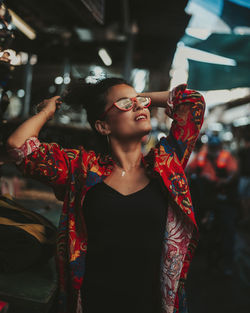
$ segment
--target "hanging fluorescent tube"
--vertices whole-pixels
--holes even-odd
[[[36,38],[36,33],[34,29],[32,28],[18,16],[15,12],[8,8],[10,14],[12,18],[12,23],[22,32],[30,39],[33,40]]]
[[[101,48],[98,52],[98,54],[102,60],[103,62],[106,66],[110,66],[112,64],[112,60],[108,53],[107,52],[104,48]]]
[[[215,64],[225,65],[232,66],[236,66],[237,64],[235,60],[217,55],[212,53],[207,52],[197,49],[184,46],[179,49],[183,49],[183,52],[186,58],[197,61],[202,62],[210,63]]]

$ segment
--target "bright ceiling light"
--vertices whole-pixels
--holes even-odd
[[[250,124],[250,117],[242,117],[233,121],[233,126],[237,127],[244,126]]]
[[[22,32],[30,39],[33,40],[36,38],[36,33],[34,29],[32,28],[18,16],[15,12],[10,9],[8,9],[10,14],[12,18],[12,23]]]
[[[236,35],[250,35],[250,27],[242,26],[238,26],[234,28],[233,31]]]
[[[198,49],[192,48],[185,46],[186,47],[182,47],[179,49],[183,49],[185,54],[186,58],[197,61],[201,62],[205,62],[207,63],[225,65],[232,66],[236,66],[237,64],[235,60],[217,55],[215,54],[204,51]]]
[[[86,83],[90,83],[93,84],[97,83],[98,79],[94,76],[87,76],[85,79]]]
[[[25,94],[25,91],[23,89],[19,89],[17,92],[17,96],[20,98],[23,98]]]
[[[91,75],[93,72],[93,75],[97,77],[101,77],[105,75],[105,73],[102,67],[98,66],[94,66],[92,67],[91,68]]]
[[[222,135],[223,141],[230,141],[228,142],[232,141],[233,137],[233,136],[232,132],[228,131],[226,132]]]
[[[103,48],[101,48],[98,52],[98,54],[102,60],[103,62],[106,66],[110,66],[112,64],[112,60],[107,51]]]
[[[83,41],[88,42],[93,41],[94,38],[91,30],[90,29],[82,28],[75,28],[75,30],[80,40]]]
[[[221,132],[223,129],[223,125],[220,123],[216,122],[214,123],[210,123],[208,127],[209,130],[213,132]]]
[[[187,27],[185,31],[187,35],[203,40],[205,40],[210,36],[212,32],[208,29],[197,28]]]
[[[205,134],[201,136],[201,141],[204,145],[205,144],[208,142],[208,136]]]
[[[223,1],[221,0],[212,0],[208,1],[200,0],[199,1],[195,0],[190,0],[186,8],[185,9],[186,13],[192,16],[188,24],[188,28],[201,28],[206,29],[212,32],[221,33],[231,33],[231,29],[220,16],[222,11]],[[207,8],[212,8],[212,11]]]
[[[65,75],[67,76],[64,76],[63,80],[64,84],[69,84],[71,81],[71,79],[69,75]]]
[[[63,77],[59,76],[57,77],[56,77],[54,81],[55,83],[55,84],[59,85],[63,83],[64,79],[63,81]]]
[[[245,117],[250,118],[250,103],[246,103],[246,104],[231,108],[228,109],[223,112],[223,116],[221,118],[221,122],[226,123],[224,124],[229,124],[233,122],[242,118],[243,118],[243,122]]]
[[[204,96],[205,96],[207,107],[210,109],[220,104],[246,97],[250,94],[250,88],[234,88],[230,90],[226,89],[203,91]]]
[[[138,93],[143,91],[145,89],[148,78],[148,74],[149,74],[147,70],[138,69],[134,69],[132,73],[133,81],[133,85],[135,89]]]

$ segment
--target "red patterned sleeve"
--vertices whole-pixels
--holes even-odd
[[[73,167],[71,163],[77,161],[79,158],[79,150],[71,149],[64,149],[59,145],[55,143],[40,143],[36,137],[30,137],[19,149],[13,149],[9,150],[9,153],[13,159],[17,163],[18,167],[24,175],[38,180],[52,186],[55,192],[57,197],[62,200],[65,187],[69,177],[70,171]]]
[[[190,155],[194,147],[195,143],[200,131],[203,122],[205,107],[205,102],[203,97],[198,91],[186,89],[186,85],[184,84],[176,87],[170,94],[170,98],[168,104],[166,108],[166,114],[173,119],[173,120],[169,134],[166,138],[162,138],[159,144],[165,151],[170,153],[174,151],[176,153],[183,168],[185,168]]]
[[[41,144],[37,137],[29,137],[22,146],[18,148],[13,148],[7,147],[7,150],[10,157],[17,165],[21,163],[26,156],[27,156],[37,149],[38,149]]]

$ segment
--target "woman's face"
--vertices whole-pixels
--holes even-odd
[[[108,125],[110,131],[110,135],[119,139],[128,140],[141,138],[150,132],[152,128],[150,121],[150,113],[148,108],[144,108],[142,104],[139,104],[136,100],[133,108],[128,111],[122,111],[112,104],[123,98],[133,98],[137,96],[137,94],[134,88],[128,85],[124,84],[120,84],[114,86],[110,88],[107,95],[107,99],[106,110],[112,106],[113,106],[107,114],[105,119]]]

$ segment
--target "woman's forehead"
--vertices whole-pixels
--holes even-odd
[[[128,85],[124,84],[118,84],[120,85],[116,85],[110,88],[107,95],[107,101],[108,103],[112,103],[120,99],[121,98],[128,98],[135,97],[137,94],[134,88]]]

